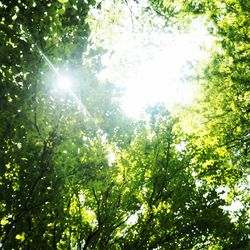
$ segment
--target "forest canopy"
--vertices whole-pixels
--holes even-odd
[[[147,1],[127,0],[100,1],[68,0],[44,1],[0,0],[0,206],[0,249],[181,249],[221,249],[241,250],[250,249],[250,197],[249,192],[250,174],[249,170],[250,116],[250,2],[243,0],[151,0]],[[128,117],[120,105],[123,91],[115,82],[101,79],[98,75],[104,67],[103,56],[111,58],[113,51],[107,45],[117,32],[116,28],[125,10],[135,31],[150,27],[168,32],[189,32],[191,22],[201,20],[214,43],[208,50],[208,59],[190,63],[193,74],[184,76],[186,82],[197,90],[192,103],[171,110],[163,103],[156,103],[147,107],[139,120]],[[162,20],[156,26],[153,20]]]

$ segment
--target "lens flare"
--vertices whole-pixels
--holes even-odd
[[[58,77],[57,83],[58,87],[59,87],[63,90],[70,90],[72,86],[72,82],[70,78],[66,76],[60,75]]]

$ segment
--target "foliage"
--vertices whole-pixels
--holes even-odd
[[[157,12],[180,26],[187,20],[196,15],[206,15],[212,32],[218,41],[216,51],[211,55],[211,60],[197,77],[201,90],[201,98],[188,110],[189,115],[174,117],[161,105],[149,107],[143,120],[135,122],[125,117],[119,106],[120,91],[112,83],[98,81],[96,74],[101,66],[100,58],[103,48],[89,45],[89,11],[102,6],[94,1],[67,0],[53,1],[12,1],[0,1],[0,56],[1,60],[0,69],[1,80],[0,105],[0,249],[247,249],[249,245],[249,195],[245,192],[244,179],[248,176],[249,152],[249,56],[249,7],[247,2],[233,0],[215,1],[150,1]],[[58,90],[57,77],[70,71],[73,79],[72,90]],[[240,199],[243,205],[238,215],[234,215],[224,208],[236,199]],[[226,199],[219,190],[229,188]],[[112,8],[111,18],[115,17],[115,8]],[[198,119],[191,122],[190,115]]]
[[[193,155],[192,163],[197,179],[201,180],[202,185],[209,190],[216,190],[216,188],[229,188],[226,200],[228,205],[232,204],[237,200],[241,202],[242,207],[237,209],[239,214],[235,213],[231,216],[237,217],[246,232],[241,236],[237,236],[242,248],[249,247],[249,239],[246,235],[249,231],[249,200],[248,196],[249,188],[249,119],[249,55],[249,5],[244,1],[208,1],[181,1],[181,12],[195,17],[202,15],[206,17],[209,31],[215,38],[215,44],[211,52],[210,61],[201,63],[197,73],[191,80],[197,84],[200,88],[200,96],[190,108],[186,108],[182,115],[182,123],[181,127],[186,131],[189,148]],[[235,248],[240,247],[236,244]]]

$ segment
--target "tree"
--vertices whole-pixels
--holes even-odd
[[[94,5],[94,1],[86,3],[81,1],[31,2],[25,3],[18,1],[1,1],[1,8],[1,105],[1,180],[0,184],[1,194],[1,227],[0,231],[1,249],[11,249],[17,246],[21,249],[40,248],[62,248],[68,246],[72,247],[82,239],[82,226],[78,227],[78,223],[81,216],[76,214],[77,206],[81,189],[77,188],[81,183],[84,173],[80,168],[84,157],[83,152],[89,157],[87,162],[83,164],[85,168],[101,166],[105,159],[105,154],[99,159],[91,158],[96,156],[95,148],[88,150],[91,146],[102,142],[95,140],[95,133],[101,130],[103,117],[115,115],[114,120],[119,117],[115,102],[110,100],[107,93],[111,96],[116,91],[109,92],[110,84],[106,83],[99,83],[87,67],[82,65],[82,54],[85,48],[89,29],[85,21],[89,8]],[[59,91],[55,85],[58,75],[56,67],[60,67],[62,71],[71,70],[75,80],[74,85],[75,94]],[[95,103],[89,96],[94,96],[93,87],[95,91]],[[105,109],[95,110],[97,105]]]
[[[234,230],[233,225],[231,225],[228,217],[220,207],[224,202],[215,191],[207,192],[207,190],[198,188],[196,180],[192,174],[191,156],[185,152],[185,149],[179,150],[179,130],[175,130],[177,120],[171,116],[162,106],[157,106],[149,109],[149,122],[142,123],[138,128],[135,138],[127,154],[121,159],[126,160],[123,172],[127,174],[122,178],[130,182],[130,195],[133,194],[133,186],[135,191],[139,208],[135,214],[136,221],[125,231],[125,239],[124,243],[120,243],[124,248],[137,249],[153,249],[157,248],[170,249],[190,249],[195,246],[200,247],[222,245],[222,241],[229,242],[229,230]]]
[[[178,16],[183,19],[188,20],[201,16],[205,17],[207,26],[210,33],[215,38],[215,42],[209,62],[201,62],[196,74],[191,80],[194,83],[200,88],[200,95],[192,106],[184,109],[180,115],[182,124],[181,126],[186,133],[186,141],[184,138],[193,157],[192,162],[197,179],[202,180],[203,186],[209,190],[215,190],[218,188],[229,188],[228,194],[226,199],[228,206],[237,200],[241,202],[242,206],[237,213],[232,213],[234,218],[238,218],[238,222],[235,223],[237,228],[240,224],[243,229],[237,235],[233,248],[245,248],[249,247],[249,238],[247,235],[249,232],[249,195],[248,196],[249,175],[249,87],[247,83],[249,79],[249,32],[247,32],[249,25],[249,4],[244,1],[205,1],[194,1],[172,1],[166,3],[165,1],[151,1],[153,6],[163,15],[169,17],[168,13],[171,9],[176,15],[173,16],[174,20],[178,20]]]
[[[120,91],[111,83],[98,81],[96,74],[101,66],[100,54],[105,52],[105,48],[89,46],[88,11],[92,8],[100,8],[101,4],[94,1],[62,0],[58,1],[32,1],[25,3],[21,1],[0,1],[1,44],[0,53],[1,63],[0,122],[0,249],[183,249],[237,249],[248,247],[249,217],[247,213],[249,198],[246,193],[242,192],[244,207],[234,223],[230,219],[230,213],[222,208],[241,193],[235,184],[241,185],[242,177],[247,171],[249,141],[248,134],[248,86],[244,84],[248,78],[247,32],[244,27],[249,23],[247,3],[225,0],[226,12],[222,13],[219,9],[212,15],[212,10],[219,1],[203,1],[196,3],[189,1],[168,3],[161,1],[150,1],[158,14],[164,15],[175,24],[183,21],[187,12],[196,15],[206,13],[215,24],[209,28],[216,28],[216,34],[221,40],[222,52],[216,52],[202,75],[203,86],[202,90],[203,96],[189,112],[206,125],[196,126],[189,134],[181,126],[181,117],[174,117],[161,105],[148,108],[145,119],[136,123],[125,117],[119,106]],[[69,73],[72,77],[71,90],[59,90],[63,75]],[[223,199],[217,189],[223,185],[231,188],[227,200]],[[230,19],[234,10],[238,10],[237,24],[232,25]],[[229,15],[223,22],[215,23],[224,15]],[[112,160],[113,153],[117,157]]]

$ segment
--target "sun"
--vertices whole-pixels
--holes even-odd
[[[57,84],[59,88],[65,91],[67,91],[71,90],[72,86],[72,82],[70,78],[68,76],[64,75],[58,74],[57,79]]]

